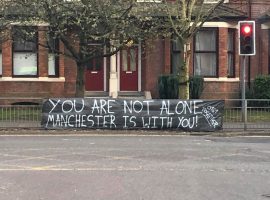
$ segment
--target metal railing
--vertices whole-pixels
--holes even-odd
[[[243,102],[239,99],[240,100],[234,99],[227,99],[226,101],[225,99],[224,120],[223,118],[224,123],[223,128],[229,130],[264,130],[270,130],[270,99],[248,99]],[[242,107],[242,104],[244,104],[244,107]]]
[[[22,127],[29,128],[40,127],[41,116],[42,114],[41,109],[42,109],[41,105],[3,105],[1,106],[0,107],[0,127],[3,128],[15,128]]]
[[[242,99],[226,99],[225,102],[225,106],[223,120],[223,129],[226,130],[270,130],[270,99],[266,99],[262,100],[254,99],[245,100],[245,104],[246,106],[243,111],[242,104]],[[0,105],[0,128],[41,128],[40,124],[42,115],[42,104],[36,105]]]

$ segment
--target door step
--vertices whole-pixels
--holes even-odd
[[[142,92],[123,91],[119,92],[118,91],[117,98],[124,99],[152,99],[151,94],[152,93],[148,91]],[[102,92],[96,91],[86,91],[85,93],[85,97],[88,98],[111,98],[108,92],[106,92],[100,91]]]
[[[109,94],[108,92],[100,91],[85,91],[85,97],[90,98],[109,98]]]
[[[149,92],[133,92],[129,91],[125,92],[121,91],[122,92],[118,92],[118,98],[129,99],[151,99],[151,93]]]

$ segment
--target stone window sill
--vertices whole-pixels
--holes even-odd
[[[238,78],[232,78],[223,77],[219,78],[204,78],[204,81],[207,82],[238,82],[241,80]]]
[[[0,82],[6,81],[19,82],[65,82],[65,77],[53,78],[46,77],[30,78],[21,78],[15,77],[17,78],[9,77],[0,77]]]

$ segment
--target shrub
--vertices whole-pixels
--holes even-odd
[[[173,75],[172,74],[168,75],[163,75],[159,76],[158,82],[159,94],[160,98],[163,99],[178,99],[179,89],[179,80],[177,75]],[[203,77],[199,76],[192,76],[194,77],[190,77],[189,83],[190,95],[190,99],[199,99],[203,91],[204,87],[204,81]]]
[[[158,82],[159,94],[160,98],[163,99],[178,99],[178,92],[179,84],[178,77],[179,76],[170,74],[171,75],[163,75],[159,76]]]
[[[254,80],[252,86],[246,93],[246,98],[249,99],[270,99],[270,86],[269,88],[270,82],[270,76],[268,75],[258,75]],[[269,106],[269,101],[249,101],[248,104],[248,106]]]
[[[253,89],[252,87],[253,93],[253,97],[257,99],[270,99],[270,76],[268,75],[260,75],[256,77],[253,83]]]
[[[204,87],[204,81],[203,77],[199,76],[192,76],[194,77],[190,77],[189,85],[190,95],[190,99],[199,99],[203,91]]]

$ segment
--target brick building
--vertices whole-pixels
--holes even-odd
[[[241,61],[238,55],[237,30],[237,24],[239,20],[249,19],[256,20],[257,50],[256,56],[253,56],[248,63],[248,70],[247,79],[249,83],[258,74],[269,74],[270,67],[269,56],[270,0],[256,0],[239,1],[227,0],[217,11],[219,17],[205,23],[203,27],[194,38],[192,48],[192,59],[190,65],[190,75],[200,75],[204,76],[205,86],[202,98],[209,99],[239,98],[239,88],[240,82],[239,78]],[[161,38],[159,39],[144,41],[138,41],[110,58],[103,58],[97,59],[90,63],[91,67],[85,71],[85,87],[86,91],[85,96],[97,95],[106,96],[114,96],[140,94],[146,91],[151,93],[152,98],[159,98],[158,91],[157,82],[159,75],[174,73],[176,65],[179,64],[179,57],[181,57],[181,53],[173,41],[169,38]],[[44,47],[31,44],[25,45],[13,38],[15,42],[7,41],[2,44],[1,53],[0,76],[0,97],[37,97],[41,98],[56,97],[73,97],[75,93],[76,75],[76,66],[75,62],[68,58],[61,55],[57,57]],[[37,42],[42,43],[43,42],[44,27],[38,27]],[[58,45],[61,51],[65,51],[64,45],[60,42]]]

